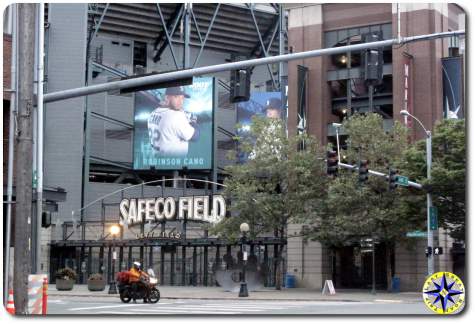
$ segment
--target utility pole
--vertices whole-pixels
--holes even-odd
[[[17,150],[16,155],[16,210],[14,240],[14,277],[13,283],[16,314],[27,314],[28,308],[28,276],[31,272],[31,236],[32,186],[32,157],[33,108],[34,64],[35,26],[35,4],[18,4],[19,37],[18,42],[19,53],[18,58],[18,74],[19,80],[18,93],[18,110],[17,117],[18,125],[16,137]]]

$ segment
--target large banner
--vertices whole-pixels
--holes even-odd
[[[247,131],[249,128],[252,121],[252,117],[256,115],[261,116],[265,116],[269,118],[279,118],[279,119],[283,117],[283,106],[281,100],[281,92],[252,92],[250,98],[250,100],[245,102],[241,102],[237,104],[237,121],[241,126],[240,131]]]
[[[286,111],[284,105],[282,105],[281,96],[281,92],[252,92],[249,101],[237,103],[237,122],[241,127],[237,130],[240,137],[245,137],[249,136],[250,125],[251,125],[253,116],[261,116],[269,118],[273,118],[282,119],[285,115]],[[240,151],[238,153],[238,162],[243,163],[249,158],[244,152]]]
[[[443,93],[444,117],[450,119],[455,119],[464,118],[463,105],[463,67],[462,56],[458,57],[442,58],[443,80]]]
[[[163,89],[148,90],[141,93],[136,93],[135,99],[134,134],[134,169],[144,170],[153,168],[157,169],[178,170],[185,167],[189,169],[212,169],[213,111],[214,82],[213,78],[194,78],[192,85],[183,87],[174,87]]]

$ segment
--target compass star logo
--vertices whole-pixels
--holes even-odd
[[[428,277],[424,285],[423,292],[423,298],[426,305],[433,311],[439,314],[448,314],[453,313],[460,309],[464,302],[465,292],[464,286],[459,277],[452,273],[448,272],[438,272]]]

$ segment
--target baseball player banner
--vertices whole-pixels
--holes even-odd
[[[251,125],[253,116],[261,116],[269,118],[283,119],[285,110],[281,100],[281,92],[252,92],[249,100],[244,102],[240,102],[236,104],[237,112],[237,122],[239,126],[238,132],[238,136],[245,137],[249,136],[250,127]],[[238,153],[238,162],[243,163],[249,158],[244,152],[240,151]]]
[[[136,93],[135,100],[134,147],[134,169],[143,170],[152,168],[159,169],[177,170],[185,167],[189,169],[212,169],[213,105],[213,78],[207,78],[193,78],[193,85],[150,90],[140,93]]]

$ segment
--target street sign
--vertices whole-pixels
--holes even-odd
[[[429,210],[430,214],[430,229],[433,230],[437,230],[438,228],[438,212],[436,207],[432,206]]]
[[[406,237],[427,237],[427,232],[419,231],[414,231],[412,232],[408,232],[406,233]]]
[[[443,253],[443,248],[441,247],[435,247],[434,250],[434,255],[442,255]]]
[[[399,175],[398,177],[397,175],[396,182],[397,184],[403,186],[409,186],[409,182],[408,177]]]

